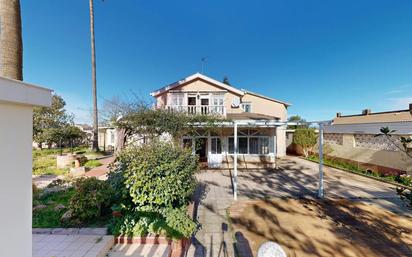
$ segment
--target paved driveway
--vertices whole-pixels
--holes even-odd
[[[193,240],[193,244],[189,250],[188,256],[206,256],[211,257],[234,256],[232,236],[228,232],[226,211],[234,199],[231,180],[231,171],[225,170],[223,171],[203,171],[198,175],[199,185],[195,196],[197,212],[195,214],[202,227]],[[295,157],[288,157],[280,161],[278,170],[262,170],[240,171],[238,175],[238,199],[242,200],[279,197],[316,197],[318,185],[318,164]],[[324,185],[325,189],[325,197],[333,199],[344,198],[365,202],[401,214],[411,213],[396,194],[395,186],[332,168],[325,167]],[[228,255],[225,255],[225,248]]]

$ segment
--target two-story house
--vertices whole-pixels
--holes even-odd
[[[285,133],[285,123],[287,119],[287,108],[290,104],[243,89],[239,89],[201,74],[197,73],[150,93],[156,99],[156,108],[165,108],[172,111],[180,111],[189,114],[209,114],[220,115],[231,122],[221,122],[222,133],[216,134],[199,130],[199,134],[195,137],[189,136],[182,138],[182,144],[186,146],[192,146],[194,152],[198,154],[201,161],[207,162],[209,167],[219,167],[228,168],[233,166],[234,156],[237,156],[239,167],[243,168],[266,167],[274,166],[276,157],[282,157],[286,154]],[[234,151],[237,146],[237,152]]]

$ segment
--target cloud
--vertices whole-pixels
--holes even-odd
[[[412,94],[411,96],[401,97],[393,98],[389,98],[389,103],[390,109],[408,109],[410,103],[412,103]]]
[[[403,93],[410,92],[411,88],[412,90],[412,85],[408,84],[404,84],[399,86],[393,88],[393,89],[390,90],[385,93],[387,95],[398,95]]]

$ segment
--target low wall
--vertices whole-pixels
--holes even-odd
[[[407,157],[405,154],[398,150],[393,149],[385,150],[389,148],[393,148],[393,146],[385,146],[385,147],[374,144],[374,135],[365,135],[371,137],[371,142],[366,142],[365,146],[356,141],[354,134],[330,134],[324,133],[324,152],[325,156],[336,158],[359,165],[362,168],[383,174],[396,174],[403,173],[412,174],[412,158]],[[288,148],[288,153],[302,155],[303,153],[302,148],[291,143]],[[314,146],[312,150],[316,153],[318,152],[318,146]],[[377,148],[381,147],[381,150],[371,149],[373,147]],[[382,144],[387,143],[381,138]]]
[[[161,244],[165,244],[170,245],[170,252],[168,256],[171,257],[184,257],[190,245],[190,239],[171,240],[165,237],[158,236],[136,237],[132,237],[118,236],[120,237],[115,237],[115,244],[145,244],[150,245]]]

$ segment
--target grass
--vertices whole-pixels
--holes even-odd
[[[377,178],[384,181],[400,184],[406,186],[412,186],[412,178],[410,177],[398,175],[386,175],[375,172],[371,172],[355,164],[336,159],[324,158],[323,162],[325,163],[323,164],[336,168],[346,170],[351,172],[360,174],[371,177]],[[308,160],[310,160],[315,162],[319,162],[319,158],[315,155],[312,155],[305,158]]]
[[[91,168],[89,169],[93,168],[98,167],[102,165],[103,165],[100,161],[96,160],[88,160],[85,164],[84,166],[87,168]]]
[[[52,154],[46,155],[38,155],[36,158],[34,154],[33,155],[33,168],[32,173],[36,175],[62,175],[67,173],[69,169],[58,169],[56,165],[56,155]]]
[[[57,205],[62,204],[67,207],[69,204],[71,196],[75,193],[73,188],[65,190],[48,194],[45,196],[33,201],[33,204],[40,204],[47,205],[47,208],[42,209],[34,211],[32,220],[33,224],[33,228],[53,228],[62,226],[60,219],[67,209],[64,209],[56,211],[54,209]]]
[[[62,175],[67,174],[69,170],[68,168],[64,169],[58,169],[56,162],[56,156],[60,154],[61,152],[66,153],[71,153],[71,152],[79,154],[84,154],[90,159],[102,157],[105,154],[102,152],[92,152],[89,148],[85,147],[77,147],[72,149],[70,148],[65,148],[61,150],[59,149],[39,149],[33,150],[32,157],[33,155],[33,168],[32,173],[36,175]],[[97,167],[102,165],[102,163],[96,160],[90,160],[84,165],[88,168],[92,168]]]
[[[46,195],[37,199],[33,199],[33,205],[46,205],[48,207],[34,211],[32,218],[32,228],[54,228],[72,226],[71,224],[65,224],[60,221],[62,215],[66,212],[70,202],[70,200],[74,193],[74,188],[69,188],[69,189],[57,192],[53,192]],[[111,218],[110,213],[103,216],[97,218],[86,224],[80,224],[83,226],[91,227],[95,227],[106,226],[109,222]],[[64,205],[66,208],[59,210],[55,210],[55,207],[60,204]]]

